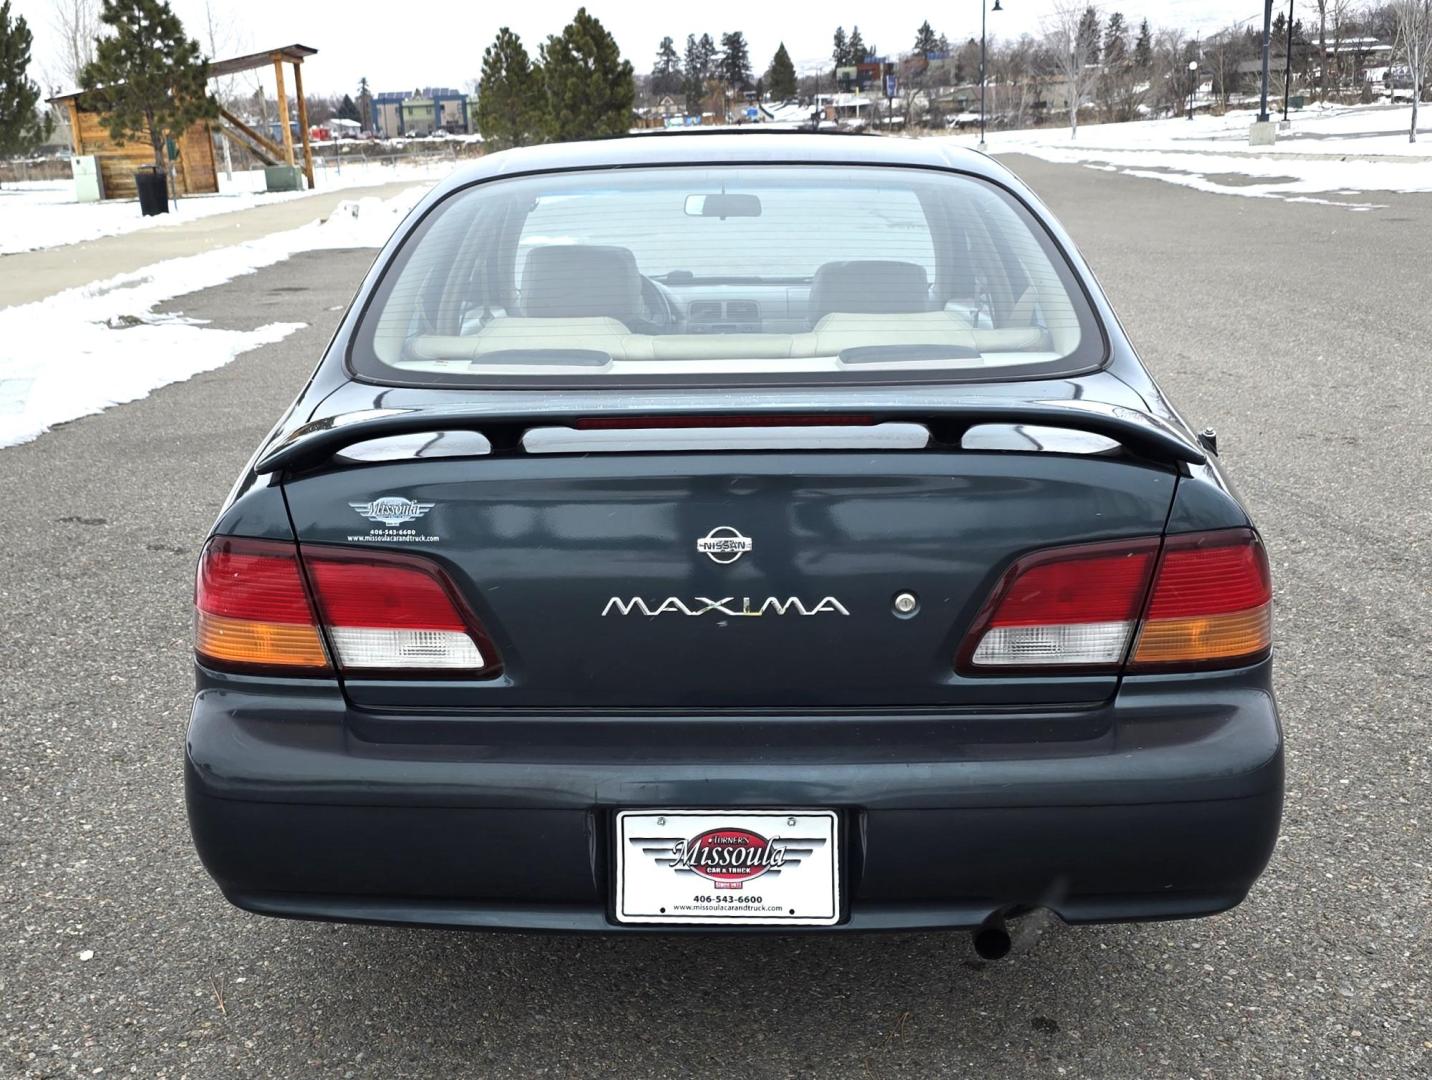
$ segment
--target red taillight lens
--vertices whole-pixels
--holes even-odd
[[[217,536],[207,545],[200,560],[196,584],[196,651],[202,660],[218,666],[251,669],[281,669],[304,675],[329,671],[329,661],[303,581],[295,546],[289,543]]]
[[[395,670],[455,672],[487,678],[501,671],[496,652],[449,580],[435,564],[419,557],[382,553],[353,552],[342,549],[305,547],[304,557],[327,631],[341,670],[390,673]]]
[[[961,667],[1002,670],[1063,668],[1102,669],[1122,664],[1144,600],[1158,544],[1156,537],[1136,540],[1073,546],[1036,553],[1016,561],[996,587],[961,651]]]
[[[1047,670],[1051,668],[1098,671],[1116,669],[1126,661],[1133,670],[1174,670],[1238,665],[1257,659],[1271,644],[1271,587],[1266,554],[1256,534],[1247,528],[1168,537],[1162,544],[1155,538],[1052,549],[1019,559],[1002,578],[959,653],[958,666],[977,671]]]
[[[1153,592],[1130,664],[1133,669],[1233,666],[1259,657],[1271,647],[1271,579],[1266,553],[1257,535],[1248,528],[1171,537],[1166,540]]]
[[[496,651],[442,570],[422,557],[315,546],[304,547],[301,563],[297,546],[288,542],[215,537],[201,556],[196,591],[196,652],[203,663],[238,670],[315,674],[332,671],[324,641],[325,632],[338,669],[346,674],[435,673],[490,678],[501,671]]]

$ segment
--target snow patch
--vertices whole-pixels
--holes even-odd
[[[320,159],[315,162],[315,190],[285,193],[266,193],[263,170],[236,171],[231,179],[221,176],[219,194],[188,196],[171,203],[169,214],[142,217],[135,200],[76,203],[72,180],[8,182],[0,186],[0,255],[51,248],[135,231],[178,226],[190,221],[274,203],[297,200],[325,192],[395,182],[433,180],[449,172],[455,163],[447,158],[423,163],[382,164],[357,161],[329,165]]]
[[[1369,105],[1315,107],[1294,112],[1289,130],[1280,131],[1274,147],[1249,147],[1248,130],[1255,113],[1233,110],[1222,116],[1199,114],[1191,121],[1181,117],[1124,123],[1080,125],[1076,139],[1062,126],[988,133],[989,149],[995,154],[1026,154],[1052,162],[1074,164],[1184,186],[1208,193],[1339,206],[1358,212],[1383,208],[1378,202],[1347,202],[1325,197],[1360,195],[1367,192],[1432,192],[1432,140],[1409,143],[1410,106]],[[953,141],[971,143],[971,136],[945,136]]]
[[[270,323],[251,331],[220,330],[181,315],[159,313],[155,309],[173,298],[206,289],[273,265],[301,251],[381,246],[427,189],[424,184],[386,200],[370,197],[342,202],[328,219],[230,247],[166,261],[27,304],[0,309],[0,448],[33,440],[52,426],[147,396],[152,390],[225,365],[240,354],[283,339],[306,323]]]

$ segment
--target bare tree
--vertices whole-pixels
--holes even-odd
[[[1418,110],[1419,102],[1426,86],[1428,71],[1432,66],[1432,0],[1393,0],[1390,5],[1396,21],[1396,39],[1395,52],[1406,60],[1409,71],[1412,94],[1412,105],[1409,132],[1409,142],[1417,142]]]
[[[1178,113],[1187,94],[1188,82],[1186,67],[1189,44],[1184,38],[1182,32],[1176,29],[1162,29],[1155,35],[1154,42],[1151,86],[1156,96],[1156,105],[1159,112],[1171,115]]]
[[[230,17],[216,16],[213,3],[206,3],[205,9],[207,48],[210,61],[222,59],[231,54],[240,53],[243,36]],[[239,102],[241,95],[235,76],[214,78],[212,82],[215,95],[223,107],[231,109]],[[233,167],[231,143],[226,133],[220,137],[226,178],[232,180]]]
[[[1091,43],[1089,35],[1080,31],[1087,10],[1098,10],[1092,5],[1082,5],[1066,0],[1059,0],[1050,16],[1043,21],[1046,45],[1055,65],[1055,70],[1064,81],[1067,88],[1071,140],[1077,137],[1078,117],[1079,109],[1085,102],[1097,72],[1094,68],[1092,50],[1097,48],[1097,34]]]
[[[67,88],[79,87],[79,76],[84,67],[93,61],[95,39],[100,29],[96,0],[53,0],[52,27],[60,42],[58,62],[60,75],[66,80]]]

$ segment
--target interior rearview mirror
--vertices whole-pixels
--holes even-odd
[[[753,194],[720,193],[702,195],[696,194],[688,195],[685,202],[685,212],[687,216],[726,218],[735,217],[761,217],[762,209],[760,198]]]

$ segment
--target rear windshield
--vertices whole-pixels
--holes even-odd
[[[964,174],[885,167],[734,165],[547,174],[486,182],[458,191],[437,206],[402,245],[363,317],[350,355],[357,374],[380,382],[502,385],[631,383],[971,380],[1072,374],[1101,364],[1104,339],[1066,259],[1026,209],[1003,189]]]

